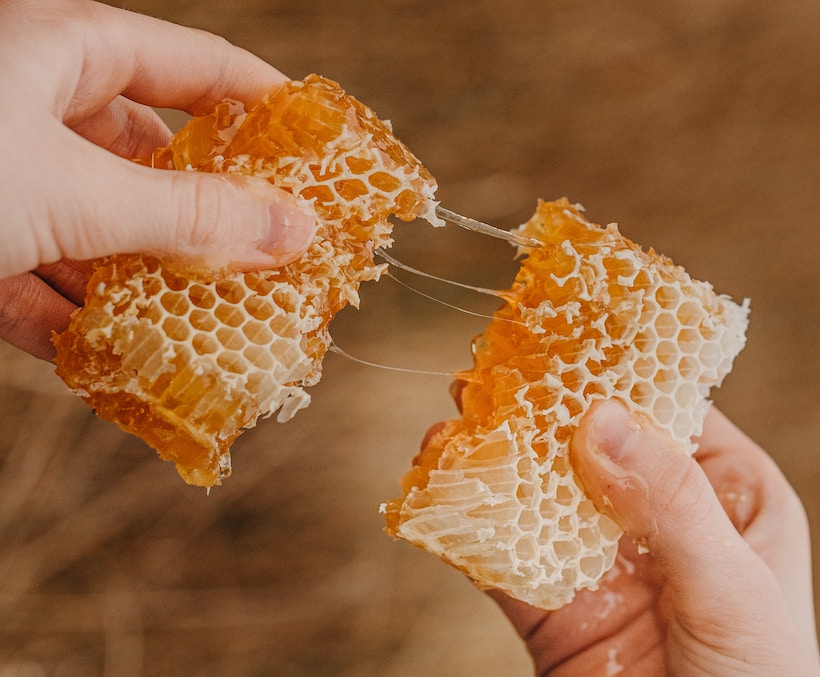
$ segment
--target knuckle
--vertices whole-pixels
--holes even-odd
[[[653,508],[661,521],[669,518],[676,520],[683,515],[687,515],[692,522],[704,518],[711,506],[710,497],[711,488],[696,461],[681,453],[681,458],[672,463],[667,464],[659,475],[656,484],[650,490],[654,495]]]
[[[34,294],[34,277],[28,273],[0,279],[0,337],[13,343],[13,338],[21,334],[29,303],[28,302]]]
[[[178,221],[180,228],[178,245],[212,246],[220,243],[224,238],[222,233],[230,223],[232,215],[233,191],[228,182],[213,180],[205,180],[206,177],[186,175],[175,176],[177,192],[182,194],[174,202],[179,205]]]

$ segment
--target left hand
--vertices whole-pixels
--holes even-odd
[[[54,357],[49,333],[64,329],[83,296],[84,261],[108,254],[130,252],[174,253],[242,270],[278,267],[300,256],[312,239],[316,218],[310,205],[260,179],[157,170],[130,162],[167,143],[172,135],[152,107],[177,108],[192,114],[209,112],[221,100],[229,98],[252,105],[287,79],[282,73],[251,54],[216,36],[87,0],[0,0],[0,213],[0,337],[44,360]]]

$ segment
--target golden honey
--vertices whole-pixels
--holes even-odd
[[[230,474],[229,446],[261,416],[275,415],[285,421],[310,402],[305,388],[319,381],[323,358],[330,344],[328,327],[335,314],[347,304],[357,305],[360,282],[377,279],[383,267],[373,262],[375,248],[391,246],[391,215],[407,221],[420,216],[436,223],[434,193],[437,185],[430,174],[374,113],[331,81],[315,76],[287,83],[247,111],[237,102],[222,102],[211,114],[195,118],[147,162],[162,169],[246,174],[261,177],[313,204],[320,225],[309,249],[300,260],[276,270],[242,274],[192,270],[176,262],[139,254],[115,255],[95,262],[83,308],[74,316],[68,330],[55,337],[57,373],[103,417],[145,440],[165,459],[172,460],[187,483],[210,487]]]
[[[720,384],[745,342],[748,307],[716,294],[708,283],[695,281],[666,258],[644,251],[621,235],[614,225],[603,228],[587,221],[578,207],[563,200],[542,203],[519,232],[544,244],[527,250],[513,287],[504,294],[506,301],[473,346],[475,367],[461,375],[461,418],[447,422],[426,444],[402,483],[403,496],[382,505],[388,532],[440,556],[469,575],[480,586],[501,589],[509,595],[544,609],[555,609],[571,601],[577,589],[594,588],[614,561],[621,532],[614,522],[597,511],[576,480],[569,460],[569,442],[582,417],[595,400],[613,398],[653,421],[689,452],[694,451],[691,437],[700,433],[711,388]]]

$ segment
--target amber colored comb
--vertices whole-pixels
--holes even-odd
[[[55,337],[57,373],[101,415],[141,438],[174,464],[188,483],[210,487],[231,473],[229,449],[233,441],[260,418],[275,414],[280,421],[287,420],[311,401],[306,389],[320,379],[323,358],[331,343],[328,327],[335,314],[348,303],[357,305],[359,283],[378,278],[384,266],[373,262],[375,250],[391,246],[391,216],[408,221],[419,217],[441,226],[434,198],[436,184],[432,176],[371,110],[344,92],[336,83],[314,75],[289,83],[249,110],[232,101],[220,104],[212,114],[195,118],[151,158],[152,166],[169,169],[249,174],[264,178],[312,203],[320,223],[312,245],[300,260],[275,271],[217,276],[185,269],[147,255],[117,255],[96,262],[83,308],[73,317],[69,329]]]

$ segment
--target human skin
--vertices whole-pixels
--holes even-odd
[[[608,402],[592,407],[572,440],[571,455],[577,475],[597,507],[617,521],[625,530],[616,564],[596,591],[581,591],[572,603],[554,612],[541,611],[496,592],[490,593],[528,645],[537,674],[558,677],[620,674],[624,675],[809,676],[820,674],[815,630],[808,528],[802,504],[771,458],[715,408],[708,414],[695,458],[689,457],[660,431],[630,416],[620,404]]]
[[[69,315],[82,301],[87,260],[118,252],[150,252],[188,258],[212,269],[252,270],[280,266],[298,257],[307,248],[315,228],[315,214],[307,204],[259,179],[156,170],[130,161],[147,157],[172,135],[153,107],[180,109],[192,115],[208,112],[225,97],[252,104],[287,79],[284,75],[256,57],[210,33],[178,26],[87,0],[0,0],[0,199],[3,218],[0,223],[0,337],[43,360],[54,356],[50,335],[67,327]]]

